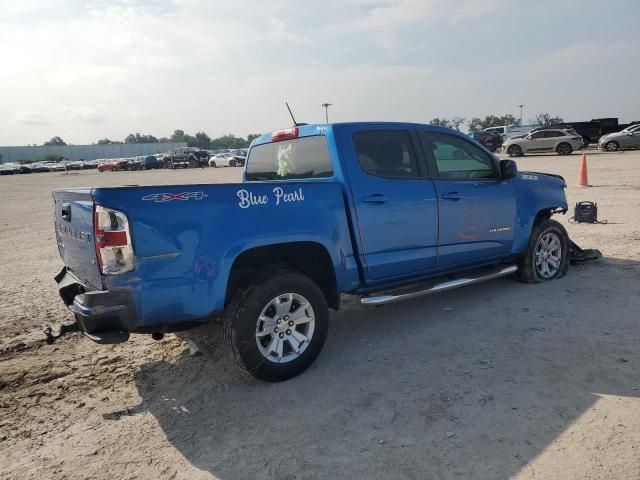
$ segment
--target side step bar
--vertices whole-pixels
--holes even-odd
[[[440,283],[432,284],[428,288],[412,291],[406,293],[395,293],[391,291],[375,295],[362,297],[361,303],[367,305],[381,305],[419,297],[460,287],[508,275],[515,273],[519,268],[515,265],[502,267],[488,271],[480,272],[475,275],[467,273],[466,276],[445,281]],[[406,292],[406,286],[403,290]]]

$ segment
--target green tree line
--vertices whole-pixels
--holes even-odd
[[[520,120],[513,115],[507,114],[502,116],[494,115],[488,115],[484,118],[474,117],[469,120],[462,117],[454,117],[450,119],[437,117],[428,122],[432,125],[436,125],[454,129],[460,131],[462,126],[466,125],[471,133],[473,132],[492,127],[512,125],[520,125]],[[546,127],[563,122],[562,117],[554,116],[548,113],[540,113],[536,115],[535,124],[541,127]]]
[[[100,139],[95,143],[99,145],[118,144],[153,143],[160,143],[183,142],[189,146],[207,150],[212,149],[232,149],[247,148],[253,140],[259,136],[258,134],[248,134],[246,138],[236,136],[232,134],[228,134],[212,139],[209,135],[204,132],[197,132],[193,135],[188,134],[181,130],[175,130],[171,136],[159,138],[153,135],[137,133],[132,133],[126,136],[123,141],[113,140],[106,138]],[[64,146],[68,144],[58,135],[43,143],[44,146]]]

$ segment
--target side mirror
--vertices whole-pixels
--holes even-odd
[[[517,173],[517,165],[515,161],[506,159],[500,161],[500,168],[501,178],[504,180],[516,177]]]
[[[634,132],[628,132],[627,135],[629,136],[633,136],[634,134]]]

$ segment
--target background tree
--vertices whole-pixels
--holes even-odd
[[[114,141],[107,138],[105,138],[97,141],[97,144],[100,145],[116,144],[120,144],[123,142],[118,141]]]
[[[557,124],[563,123],[563,118],[556,116],[552,117],[549,113],[540,113],[536,115],[536,123],[541,127],[548,127]]]
[[[453,129],[460,131],[460,126],[466,122],[466,118],[456,116],[449,120],[450,119],[436,117],[429,122],[431,125],[435,125]]]
[[[62,138],[58,136],[54,136],[48,141],[44,142],[43,146],[63,146],[67,145]]]
[[[501,116],[492,115],[488,115],[483,119],[476,117],[473,118],[469,121],[468,126],[470,131],[473,132],[487,128],[500,126],[515,125],[520,125],[520,120],[510,114]]]
[[[173,134],[170,137],[171,142],[181,143],[186,141],[185,138],[185,134],[183,130],[174,130]]]
[[[189,145],[205,150],[210,149],[211,145],[211,138],[204,132],[197,132],[193,139],[193,145]]]
[[[260,134],[248,134],[247,137],[246,141],[247,143],[247,148],[251,143],[252,141],[260,136]]]
[[[135,143],[158,143],[158,139],[152,135],[146,135],[138,133],[130,134],[125,138],[124,143],[130,144]]]

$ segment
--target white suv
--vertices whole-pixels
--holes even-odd
[[[512,138],[507,140],[503,145],[503,149],[509,156],[516,157],[531,153],[546,153],[555,152],[561,155],[569,155],[575,150],[583,148],[583,139],[574,129],[559,129],[549,128],[534,131],[521,138]]]

